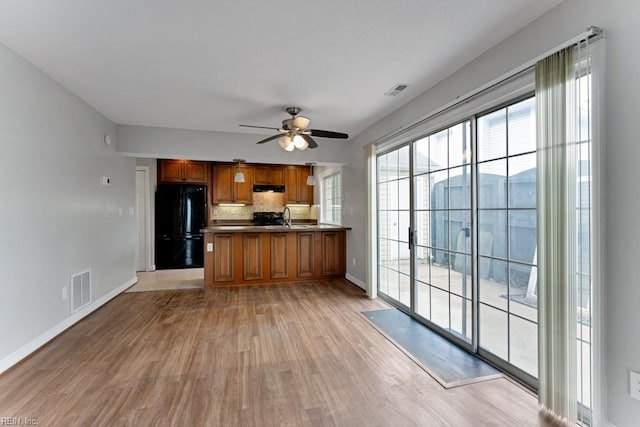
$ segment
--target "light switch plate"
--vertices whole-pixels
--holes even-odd
[[[635,399],[640,400],[640,373],[632,371],[629,371],[630,391],[630,396]]]

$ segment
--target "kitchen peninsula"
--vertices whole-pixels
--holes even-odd
[[[346,241],[345,234],[349,227],[322,224],[312,225],[294,225],[289,226],[285,225],[257,226],[214,226],[203,229],[205,235],[204,252],[204,281],[206,287],[246,284],[265,284],[278,282],[297,281],[344,277],[346,270]]]

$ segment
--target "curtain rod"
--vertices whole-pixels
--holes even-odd
[[[586,31],[564,42],[514,69],[483,85],[478,88],[458,97],[452,101],[415,122],[390,133],[373,141],[370,145],[376,145],[384,143],[441,115],[462,104],[467,102],[500,85],[526,72],[530,69],[539,61],[565,48],[576,45],[584,41],[597,37],[599,38],[603,36],[604,30],[599,27],[593,26],[589,26]]]

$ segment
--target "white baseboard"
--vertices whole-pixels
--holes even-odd
[[[367,289],[366,285],[364,282],[357,278],[347,273],[346,275],[345,273],[345,278],[349,281],[353,283],[359,287],[366,291]]]
[[[0,360],[0,374],[13,366],[22,360],[64,331],[91,313],[105,304],[119,294],[137,282],[137,277],[130,279],[115,289],[84,308],[76,312],[55,326],[7,356]]]

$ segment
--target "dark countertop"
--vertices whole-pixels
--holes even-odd
[[[265,226],[247,225],[217,225],[208,227],[201,230],[201,232],[206,233],[244,232],[279,232],[302,231],[315,231],[338,230],[350,230],[352,227],[341,226],[329,224],[297,224],[293,223],[290,227],[285,225],[269,225]]]

